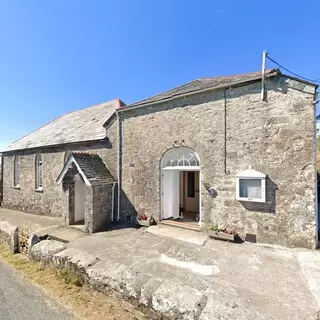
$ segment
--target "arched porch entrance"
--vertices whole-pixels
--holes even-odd
[[[200,159],[196,152],[190,148],[186,147],[179,147],[168,150],[163,156],[161,160],[161,220],[174,220],[185,223],[186,225],[197,226],[201,221],[201,212],[200,199],[201,195],[200,188]]]

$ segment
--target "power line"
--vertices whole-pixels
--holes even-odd
[[[307,81],[312,82],[320,83],[319,78],[320,80],[320,77],[314,80],[307,78],[306,78],[295,73],[286,68],[268,56],[268,54],[265,56],[271,61],[277,65],[281,68],[295,76],[299,78],[303,79]]]

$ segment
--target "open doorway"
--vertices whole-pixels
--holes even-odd
[[[163,223],[170,224],[174,224],[185,227],[194,228],[198,228],[201,222],[200,189],[200,161],[198,156],[192,149],[185,147],[170,149],[163,157],[161,163],[161,219]]]
[[[75,185],[75,190],[74,211],[74,224],[77,225],[84,225],[85,202],[85,184],[82,180],[79,174],[78,173],[75,177],[74,181]]]
[[[193,223],[198,223],[200,219],[199,216],[200,211],[199,210],[199,171],[181,171],[180,174],[180,220],[184,222]]]

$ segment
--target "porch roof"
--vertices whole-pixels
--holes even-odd
[[[62,170],[57,179],[57,183],[60,184],[73,163],[75,165],[79,173],[82,177],[86,185],[90,186],[97,185],[108,184],[116,182],[116,181],[107,168],[102,160],[99,156],[95,154],[81,153],[71,153]]]

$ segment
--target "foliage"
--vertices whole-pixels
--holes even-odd
[[[66,268],[66,267],[59,270],[58,271],[58,276],[59,278],[64,280],[67,284],[69,284],[77,286],[82,286],[81,278],[79,276],[76,272],[76,271],[70,268]]]
[[[233,227],[219,227],[218,224],[213,224],[208,227],[208,230],[213,231],[217,234],[220,232],[222,232],[230,234],[236,234],[236,233]]]

